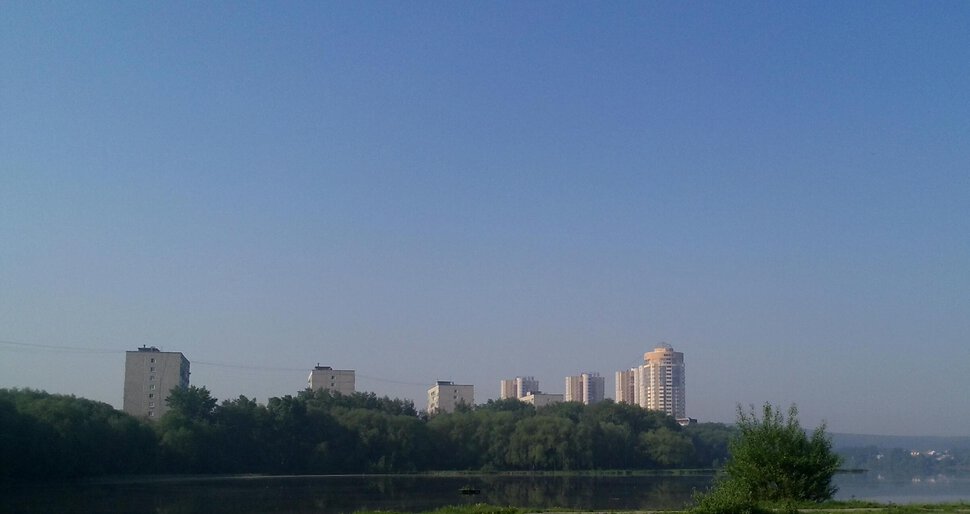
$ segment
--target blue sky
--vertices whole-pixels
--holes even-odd
[[[644,353],[665,340],[687,356],[688,414],[704,421],[733,421],[736,404],[798,403],[805,424],[845,432],[969,435],[970,293],[970,5],[960,2],[384,3],[133,3],[7,2],[0,12],[0,387],[32,387],[121,404],[124,352],[145,344],[183,352],[193,363],[192,381],[221,398],[293,395],[316,363],[358,370],[358,389],[425,402],[425,390],[437,378],[475,384],[477,401],[498,396],[500,378],[534,374],[546,392],[562,392],[565,375],[600,371],[611,391],[614,371],[637,365]]]

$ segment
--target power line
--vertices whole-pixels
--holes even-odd
[[[26,343],[4,340],[0,340],[0,345],[7,346],[15,348],[0,348],[0,350],[14,350],[18,348],[29,351],[30,349],[52,351],[64,351],[97,354],[112,354],[125,353],[125,350],[98,348],[87,348],[74,346],[31,343]],[[190,360],[192,365],[210,366],[224,368],[260,371],[307,372],[307,368],[278,367],[266,366],[258,366],[199,360]],[[427,387],[427,382],[418,382],[383,378],[356,373],[357,377],[378,382],[402,385]]]
[[[224,363],[208,361],[193,360],[189,362],[193,365],[198,364],[217,367],[255,370],[264,371],[279,371],[296,372],[307,371],[307,368],[293,368],[281,367],[259,366],[255,366],[236,364]]]
[[[96,348],[89,348],[60,345],[53,345],[30,343],[24,343],[4,340],[0,340],[0,345],[11,346],[26,349],[51,350],[101,354],[114,353],[124,353],[124,350]]]

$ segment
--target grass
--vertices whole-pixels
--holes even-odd
[[[970,513],[970,503],[912,504],[903,505],[891,504],[882,504],[873,502],[853,500],[855,501],[834,501],[817,504],[796,505],[797,512],[804,514],[847,514],[851,513],[870,514],[923,514],[946,513]],[[450,506],[426,512],[421,514],[519,514],[551,512],[547,509],[527,509],[512,507],[505,507],[483,504],[461,506]],[[621,511],[625,514],[645,514],[649,512],[664,512],[672,514],[678,512],[686,513],[690,511]],[[388,511],[358,511],[354,514],[404,514],[398,512]],[[775,512],[781,514],[791,511],[784,507],[766,507],[765,512]],[[571,512],[559,509],[556,513]],[[570,511],[578,513],[585,511]]]

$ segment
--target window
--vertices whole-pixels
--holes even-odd
[[[155,363],[155,361],[156,363],[155,358],[150,358],[150,363]]]
[[[148,394],[149,399],[155,398],[154,397],[154,393],[149,393],[149,396]]]
[[[155,402],[149,402],[149,407],[154,408],[155,406]]]
[[[153,390],[157,389],[155,384],[151,384],[153,385],[150,385],[150,389]]]
[[[155,379],[155,375],[150,375],[150,381],[154,381]]]
[[[150,368],[150,372],[155,372],[155,367],[153,366],[151,367]]]
[[[154,416],[154,412],[152,411],[148,411],[148,417],[152,417]]]

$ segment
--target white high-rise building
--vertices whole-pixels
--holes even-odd
[[[123,411],[129,414],[153,420],[159,418],[168,411],[167,399],[171,390],[177,388],[185,389],[189,386],[190,364],[181,352],[162,352],[156,347],[143,346],[136,351],[126,351],[125,376],[123,399]]]
[[[604,399],[605,379],[597,373],[582,373],[577,376],[567,376],[565,380],[565,388],[564,401],[574,401],[581,402],[588,405],[600,402]]]
[[[336,370],[328,366],[320,366],[319,364],[311,371],[307,381],[307,387],[312,390],[328,390],[346,395],[352,395],[355,391],[355,370]]]
[[[502,380],[501,384],[500,399],[520,399],[532,393],[540,392],[538,382],[535,378],[531,377],[517,377],[513,379]]]
[[[435,386],[431,387],[428,391],[428,402],[427,413],[430,415],[440,412],[453,412],[458,405],[464,404],[471,407],[474,403],[474,389],[473,385],[458,385],[451,381],[437,381]]]
[[[615,377],[615,399],[617,403],[639,404],[636,399],[637,395],[637,381],[638,367],[623,371],[617,371]]]
[[[644,364],[637,368],[617,372],[616,396],[617,402],[621,402],[635,404],[647,409],[661,411],[679,419],[686,419],[686,397],[684,356],[682,352],[676,352],[669,344],[665,343],[644,354]]]

